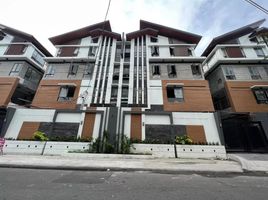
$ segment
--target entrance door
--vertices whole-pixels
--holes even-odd
[[[232,118],[234,119],[223,120],[222,122],[223,126],[223,130],[226,146],[226,150],[230,152],[268,152],[268,142],[260,122],[252,122],[245,119],[236,119]]]

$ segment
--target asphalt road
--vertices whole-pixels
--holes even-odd
[[[135,199],[140,200],[158,200],[181,199],[185,200],[190,199],[224,199],[229,200],[233,199],[240,200],[252,199],[256,200],[258,199],[262,200],[267,199],[268,193],[268,177],[256,176],[237,176],[223,175],[219,177],[207,175],[188,174],[190,175],[174,174],[162,174],[146,172],[105,172],[83,171],[42,170],[24,169],[12,169],[0,168],[0,200],[59,200],[69,200],[73,199],[78,200],[112,199],[129,200]]]

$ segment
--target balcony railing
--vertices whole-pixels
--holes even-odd
[[[93,44],[91,45],[56,45],[57,51],[56,56],[59,57],[89,57],[94,58],[97,56],[98,50],[97,52],[98,44]]]
[[[241,61],[252,60],[262,60],[268,56],[268,53],[265,45],[261,44],[250,44],[246,45],[236,44],[232,44],[228,45],[217,45],[211,52],[204,61],[202,65],[203,65],[203,69],[205,73],[215,66],[217,63],[222,62],[233,62],[237,61],[237,62]]]
[[[43,68],[45,63],[44,59],[45,55],[40,51],[31,43],[4,43],[0,44],[0,60],[1,58],[8,59],[15,59],[13,60],[19,59],[26,58],[33,62],[35,64],[42,68]]]
[[[206,58],[202,57],[196,56],[194,51],[196,44],[157,44],[151,43],[147,46],[149,46],[149,55],[148,55],[150,60],[158,61],[165,60],[169,61],[184,60],[200,60],[202,61]]]

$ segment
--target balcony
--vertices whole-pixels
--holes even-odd
[[[49,62],[50,61],[56,62],[73,61],[82,62],[95,61],[98,51],[98,44],[93,44],[89,45],[56,45],[57,51],[55,57],[46,57],[45,60]]]
[[[148,46],[149,46],[149,53],[148,57],[150,62],[185,62],[183,61],[192,62],[201,62],[205,60],[205,57],[203,57],[195,56],[194,49],[196,45],[197,44],[165,44],[163,45],[150,43]]]
[[[224,63],[231,63],[229,64],[238,63],[254,63],[259,62],[257,63],[265,62],[265,58],[267,58],[268,54],[266,47],[264,44],[250,44],[246,45],[236,44],[233,44],[229,45],[217,45],[211,52],[202,64],[204,72],[206,73],[208,72],[219,64]]]
[[[0,43],[0,60],[21,60],[23,59],[28,61],[32,64],[42,69],[43,69],[45,63],[44,59],[45,55],[40,51],[31,43]]]

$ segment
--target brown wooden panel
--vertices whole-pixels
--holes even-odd
[[[228,56],[229,57],[233,58],[244,57],[244,56],[241,49],[238,47],[226,47],[225,49]]]
[[[5,55],[20,55],[24,54],[25,51],[24,50],[27,46],[28,45],[20,44],[13,44],[9,45],[9,46],[6,52],[5,51]]]
[[[79,93],[81,82],[81,80],[42,80],[39,86],[33,101],[32,104],[33,107],[42,108],[65,109],[75,109],[76,107],[76,103]],[[59,83],[62,83],[67,84],[65,83],[75,84],[76,86],[74,97],[69,101],[58,101],[59,91],[60,93],[60,87]]]
[[[18,137],[18,139],[31,139],[33,138],[34,132],[35,132],[39,129],[40,123],[41,122],[23,122],[23,123],[20,130]]]
[[[95,122],[96,114],[91,113],[87,113],[85,116],[84,124],[81,138],[83,139],[87,138],[91,138],[93,134],[93,131]]]
[[[194,142],[196,143],[201,142],[207,142],[205,134],[204,127],[201,125],[187,125],[186,128],[187,136],[189,136],[193,141]]]
[[[130,133],[131,131],[130,135],[131,139],[135,139],[142,140],[142,122],[141,118],[142,118],[141,114],[131,114],[131,128]],[[140,111],[140,108],[132,108],[132,111]]]
[[[268,81],[226,81],[225,86],[227,93],[228,98],[231,105],[231,109],[235,112],[268,112],[268,105],[266,104],[258,104],[256,100],[253,92],[251,88],[254,85],[267,85],[268,87]]]
[[[163,101],[164,105],[164,110],[167,111],[180,111],[195,112],[193,111],[200,112],[213,112],[214,108],[210,91],[208,83],[206,80],[162,80]],[[184,101],[182,102],[168,102],[166,87],[168,83],[175,84],[183,84]]]
[[[61,51],[59,55],[57,56],[62,57],[70,57],[78,55],[74,53],[77,47],[63,47],[65,48],[61,48]],[[80,40],[75,40],[71,41],[67,42],[69,43],[65,43],[65,45],[76,45],[80,44]]]
[[[12,77],[1,77],[0,80],[0,106],[7,106],[10,101],[13,94],[18,84],[19,80],[18,78]]]

